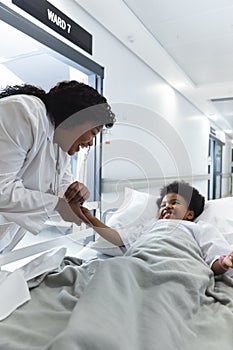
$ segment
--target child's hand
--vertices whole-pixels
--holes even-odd
[[[87,219],[91,221],[93,219],[93,215],[91,214],[90,210],[85,207],[81,206],[80,208],[83,214]]]
[[[233,268],[233,252],[230,253],[226,256],[223,258],[222,262],[223,266],[230,267],[228,268]]]

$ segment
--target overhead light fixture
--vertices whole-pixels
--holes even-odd
[[[210,99],[211,101],[216,103],[217,102],[222,102],[233,101],[233,97],[224,97],[222,98],[216,98]]]

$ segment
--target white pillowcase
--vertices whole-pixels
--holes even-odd
[[[147,221],[157,216],[158,208],[156,202],[156,197],[147,193],[142,192],[126,187],[124,197],[124,201],[120,208],[113,214],[107,222],[107,225],[116,228],[122,228],[143,225]]]
[[[116,229],[124,228],[128,228],[132,230],[132,228],[138,229],[144,226],[145,222],[157,216],[158,208],[156,202],[156,197],[147,193],[137,191],[126,187],[124,195],[124,201],[120,208],[114,213],[106,223],[109,226]],[[96,235],[97,237],[96,241],[92,245],[91,243],[91,248],[95,249],[104,254],[112,256],[116,256],[123,255],[122,249],[112,244],[98,235]]]
[[[225,197],[227,198],[222,198],[218,199],[210,200],[206,202],[204,211],[203,212],[197,219],[197,221],[201,220],[209,223],[215,226],[220,232],[224,234],[228,234],[233,233],[233,197]]]

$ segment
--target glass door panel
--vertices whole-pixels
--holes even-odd
[[[210,137],[209,142],[209,158],[208,171],[209,175],[208,186],[208,199],[214,199],[221,198],[222,192],[222,151],[223,143],[218,140],[212,137]]]

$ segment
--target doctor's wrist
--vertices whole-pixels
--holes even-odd
[[[64,198],[59,198],[59,199],[55,208],[55,209],[60,215],[64,221],[67,221],[72,222],[78,225],[82,224],[80,219],[74,212],[71,207]]]
[[[58,200],[57,204],[54,210],[58,212],[60,214],[63,210],[65,206],[65,202],[64,204],[65,200],[64,199],[59,197]]]

